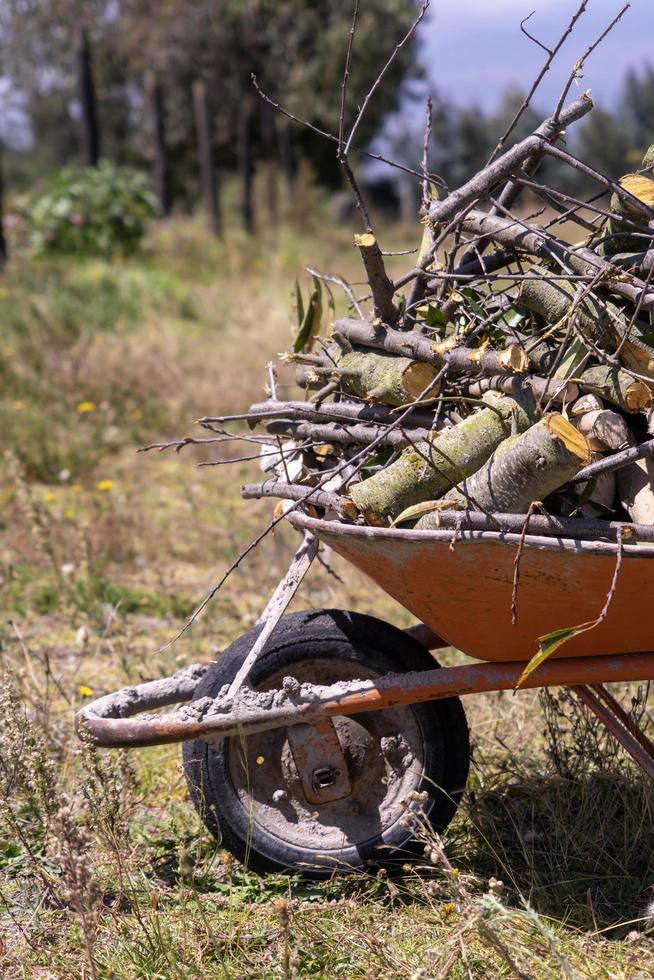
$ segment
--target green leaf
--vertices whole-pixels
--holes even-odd
[[[411,520],[415,520],[426,514],[436,511],[440,511],[457,507],[455,502],[449,502],[441,500],[435,501],[426,501],[410,506],[400,513],[396,519],[392,522],[391,526],[396,526],[402,523],[405,523]]]
[[[564,380],[570,378],[574,373],[574,371],[588,353],[588,350],[579,337],[575,337],[567,347],[566,352],[559,365],[553,377]]]
[[[425,311],[424,314],[425,323],[430,327],[446,327],[448,322],[447,318],[437,304],[430,304],[426,307],[421,307],[420,309]]]
[[[304,304],[298,279],[296,278],[291,295],[292,305],[296,312],[298,329],[301,328],[304,317]]]
[[[320,281],[314,276],[313,278],[314,288],[312,293],[298,333],[293,346],[294,353],[298,353],[305,349],[314,336],[319,332],[321,324],[322,312],[322,290]]]
[[[526,318],[527,314],[525,310],[512,309],[505,312],[497,321],[498,325],[503,325],[511,329],[517,327]]]
[[[538,638],[539,651],[531,659],[521,674],[516,685],[517,690],[526,678],[554,652],[564,644],[578,635],[593,628],[598,624],[598,619],[572,627],[557,629]]]

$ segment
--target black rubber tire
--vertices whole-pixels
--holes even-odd
[[[284,616],[252,670],[249,682],[255,689],[282,668],[293,675],[293,665],[313,660],[323,664],[332,658],[352,663],[352,679],[363,666],[379,675],[395,671],[424,671],[439,666],[427,650],[401,630],[374,617],[338,610],[317,610]],[[237,794],[231,775],[229,753],[237,739],[225,738],[210,745],[202,740],[186,742],[183,747],[184,768],[192,801],[211,834],[242,863],[258,873],[295,871],[312,878],[330,877],[335,871],[335,854],[326,853],[316,860],[316,850],[305,849],[295,841],[284,841],[254,821]],[[417,790],[427,794],[424,811],[435,831],[442,832],[454,816],[467,779],[469,763],[468,726],[459,697],[403,707],[412,712],[422,740],[423,755]],[[375,834],[338,853],[338,870],[353,871],[398,865],[417,853],[419,847],[404,822],[398,820],[381,835]],[[193,699],[216,696],[222,687],[233,679],[260,630],[254,629],[231,644],[198,684]]]

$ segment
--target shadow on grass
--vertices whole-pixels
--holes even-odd
[[[651,896],[650,888],[654,882],[652,858],[654,851],[654,785],[626,765],[623,773],[590,773],[573,779],[524,773],[500,776],[493,786],[469,793],[465,863],[478,875],[499,877],[528,900],[538,913],[558,919],[585,930],[597,930],[640,917]]]

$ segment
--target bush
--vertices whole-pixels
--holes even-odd
[[[45,187],[32,202],[29,217],[31,245],[40,253],[79,253],[109,256],[129,254],[137,250],[147,226],[156,213],[156,201],[145,176],[134,169],[116,166],[104,160],[97,168],[76,169],[63,169],[52,176]]]

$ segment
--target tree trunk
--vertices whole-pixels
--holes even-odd
[[[266,102],[261,102],[261,127],[263,150],[265,161],[265,175],[266,201],[269,220],[272,227],[276,227],[278,223],[279,211],[277,152],[277,136],[275,118],[275,110]]]
[[[398,516],[407,508],[421,502],[437,498],[464,479],[478,471],[494,451],[514,431],[524,431],[535,421],[535,406],[533,400],[499,397],[490,402],[492,406],[472,415],[452,428],[438,433],[432,440],[423,442],[404,451],[398,460],[367,479],[350,487],[350,496],[369,523],[380,524]]]
[[[95,87],[93,78],[91,48],[87,31],[82,28],[78,31],[77,52],[78,92],[81,108],[81,128],[82,158],[85,165],[90,166],[97,166],[100,156],[100,133],[98,120]]]
[[[8,251],[4,227],[4,176],[2,155],[3,149],[0,145],[0,271],[3,269],[8,258]]]
[[[154,140],[154,171],[153,178],[161,216],[168,217],[172,208],[172,190],[170,160],[166,136],[166,121],[162,86],[154,74],[150,72],[146,78],[146,86],[150,100]]]
[[[211,231],[218,236],[222,236],[222,224],[218,197],[211,122],[205,83],[201,80],[196,80],[193,85],[193,100],[198,152],[201,188],[203,201]]]
[[[253,181],[254,174],[253,155],[253,107],[251,98],[248,96],[243,99],[238,123],[239,127],[239,166],[241,177],[241,210],[243,226],[247,233],[252,234],[254,230]]]

